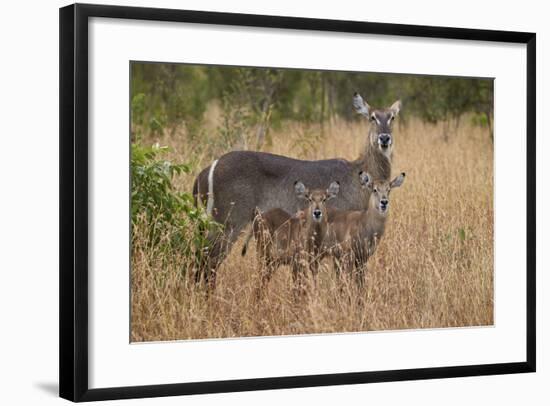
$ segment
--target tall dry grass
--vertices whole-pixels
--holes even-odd
[[[245,257],[241,257],[242,237],[235,245],[219,271],[216,289],[210,296],[184,276],[188,261],[176,253],[168,259],[146,247],[141,236],[144,230],[137,229],[133,237],[131,292],[131,341],[142,341],[365,331],[491,325],[493,321],[493,147],[486,129],[471,126],[467,119],[462,121],[455,136],[445,142],[442,136],[443,126],[434,126],[410,119],[407,126],[394,129],[395,145],[394,173],[405,171],[408,177],[402,187],[393,192],[386,232],[375,255],[370,259],[365,286],[361,289],[348,280],[338,281],[329,262],[323,264],[316,284],[309,280],[307,295],[297,301],[293,294],[291,273],[288,267],[279,267],[261,300],[255,299],[259,278],[254,243]],[[306,159],[318,159],[331,157],[356,158],[366,143],[366,123],[348,123],[337,120],[325,129],[324,137],[317,128],[291,123],[272,133],[273,143],[263,150]],[[216,158],[202,151],[181,132],[172,137],[148,138],[144,142],[158,142],[173,147],[172,158],[179,162],[193,161],[198,171]],[[194,175],[178,178],[177,188],[190,191]]]

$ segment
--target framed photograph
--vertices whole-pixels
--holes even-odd
[[[535,33],[525,33],[242,14],[77,4],[60,10],[60,396],[73,401],[85,401],[516,373],[535,371]]]

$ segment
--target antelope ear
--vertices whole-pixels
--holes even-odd
[[[308,193],[308,189],[305,186],[301,181],[296,181],[294,185],[295,191],[296,194],[298,198],[305,199]]]
[[[353,98],[353,106],[356,112],[364,116],[369,117],[369,113],[370,107],[363,99],[360,95],[359,93],[355,92]]]
[[[359,171],[359,176],[361,185],[365,188],[370,187],[372,183],[372,179],[370,175],[365,171],[361,171],[360,173]]]
[[[328,189],[327,190],[327,199],[331,199],[336,197],[339,192],[340,187],[340,183],[336,181],[335,181],[330,184]]]
[[[404,172],[391,181],[390,186],[390,188],[393,188],[401,186],[404,181],[405,177],[405,173]]]
[[[401,108],[402,104],[400,100],[398,100],[394,102],[390,108],[391,111],[393,112],[394,116],[397,116]]]

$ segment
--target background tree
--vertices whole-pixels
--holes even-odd
[[[357,119],[351,108],[350,97],[357,90],[374,106],[387,106],[400,97],[405,105],[403,123],[410,117],[417,117],[426,122],[433,123],[443,122],[442,137],[447,141],[464,115],[469,114],[476,125],[487,127],[492,141],[493,123],[493,79],[483,79],[417,75],[299,70],[287,69],[202,66],[178,64],[132,63],[131,83],[133,123],[152,132],[165,130],[172,134],[177,128],[184,127],[191,137],[199,137],[204,114],[210,103],[217,103],[222,109],[223,123],[218,130],[221,142],[232,148],[260,148],[269,138],[269,127],[280,125],[283,120],[296,120],[319,124],[321,136],[334,117],[350,120]]]

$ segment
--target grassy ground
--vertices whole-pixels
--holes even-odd
[[[215,292],[209,296],[185,277],[186,259],[174,253],[167,257],[147,249],[141,240],[142,230],[137,229],[133,239],[131,294],[131,341],[142,341],[276,335],[492,325],[493,321],[493,147],[487,129],[471,126],[465,118],[446,143],[442,138],[443,125],[432,126],[413,120],[394,129],[395,145],[394,173],[405,171],[408,176],[403,186],[392,193],[392,202],[385,236],[370,263],[365,286],[361,290],[347,280],[339,284],[328,262],[322,267],[317,284],[309,283],[307,297],[297,302],[293,296],[290,270],[287,266],[278,269],[262,299],[258,301],[255,294],[259,279],[254,244],[250,244],[248,256],[241,257],[242,237],[237,243],[220,269]],[[325,128],[325,136],[316,128],[293,123],[269,134],[274,141],[262,150],[305,159],[340,157],[354,160],[365,146],[367,126],[364,122],[347,123],[337,120]],[[196,172],[216,158],[216,152],[206,152],[182,132],[176,131],[169,135],[145,137],[144,143],[160,142],[173,148],[171,158],[178,162],[193,162]],[[190,191],[194,177],[193,173],[177,180],[177,189]],[[360,296],[364,299],[362,306],[355,299]]]

